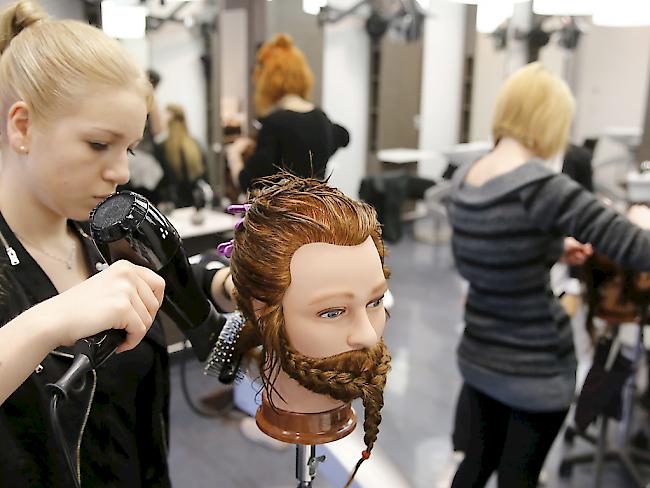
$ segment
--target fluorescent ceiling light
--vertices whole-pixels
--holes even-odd
[[[512,0],[492,0],[488,1],[482,1],[478,4],[476,22],[476,31],[483,33],[491,33],[495,31],[500,24],[513,15],[514,7]]]
[[[121,39],[136,39],[145,37],[146,19],[147,10],[145,6],[135,5],[128,1],[110,0],[104,0],[101,2],[102,24],[102,28],[105,33],[111,37]]]
[[[325,7],[327,4],[327,0],[302,0],[302,6],[303,10],[306,14],[317,15],[319,14],[321,7]]]
[[[585,16],[592,15],[594,8],[594,0],[533,0],[533,13],[541,15],[576,16]]]
[[[453,3],[460,3],[470,5],[476,5],[484,3],[488,4],[493,3],[497,3],[501,1],[502,0],[449,0]],[[531,0],[508,0],[510,4],[511,3],[522,3],[530,1]]]
[[[650,0],[596,0],[592,20],[594,24],[602,26],[624,27],[637,26],[645,26],[650,25]]]

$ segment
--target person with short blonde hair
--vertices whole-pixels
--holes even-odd
[[[497,99],[492,125],[492,136],[495,143],[505,137],[514,139],[543,159],[548,159],[565,150],[569,139],[569,133],[574,114],[575,104],[574,98],[565,82],[547,71],[540,63],[534,62],[519,70],[505,82]]]
[[[559,155],[566,147],[574,109],[573,98],[566,84],[536,62],[519,69],[504,84],[498,98],[493,122],[494,148],[485,156],[457,170],[454,177],[449,216],[453,232],[452,248],[458,271],[469,283],[464,315],[465,329],[458,348],[458,364],[464,383],[457,412],[468,431],[463,447],[465,454],[453,481],[453,488],[482,487],[496,470],[499,488],[535,488],[544,461],[574,399],[576,363],[570,319],[550,288],[550,269],[561,257],[580,265],[595,250],[630,269],[650,270],[650,234],[603,204],[589,192],[565,175],[552,171],[544,161]]]

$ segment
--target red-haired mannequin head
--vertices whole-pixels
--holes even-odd
[[[262,347],[261,373],[267,401],[279,408],[293,412],[318,413],[361,397],[366,411],[364,424],[366,451],[370,452],[376,439],[390,357],[382,338],[386,317],[382,299],[389,273],[384,264],[385,251],[375,211],[369,205],[352,199],[321,181],[282,174],[268,179],[264,188],[251,193],[244,224],[235,233],[231,264],[238,308],[246,320],[242,344]]]

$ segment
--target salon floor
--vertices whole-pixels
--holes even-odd
[[[400,472],[408,486],[415,488],[448,488],[454,471],[450,440],[450,434],[456,397],[461,382],[455,363],[455,350],[461,328],[463,285],[453,267],[448,245],[434,245],[416,241],[408,232],[402,241],[390,247],[388,262],[392,271],[390,287],[396,301],[384,336],[394,358],[385,393],[385,405],[376,448],[394,471]],[[295,453],[292,447],[279,452],[249,440],[240,433],[240,420],[246,416],[237,410],[231,410],[219,418],[202,418],[193,413],[187,405],[181,392],[179,364],[174,364],[172,371],[171,436],[170,462],[173,485],[180,488],[281,488],[297,486],[294,470]],[[578,439],[573,447],[565,447],[560,437],[549,455],[540,486],[551,488],[591,488],[595,486],[593,464],[576,466],[568,478],[558,477],[558,467],[564,453],[589,451],[589,446]],[[215,379],[203,375],[199,364],[193,361],[188,365],[189,388],[194,399],[220,388]],[[608,488],[636,486],[615,463],[607,463],[601,486]],[[320,475],[313,484],[314,488],[330,488],[334,486],[318,469]],[[372,465],[383,457],[375,454],[360,470],[380,470],[382,466]],[[368,488],[399,488],[383,482]],[[649,424],[644,416],[642,424]],[[493,479],[489,487],[496,487]],[[360,404],[355,410],[362,412]]]

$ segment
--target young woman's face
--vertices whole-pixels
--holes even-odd
[[[383,296],[388,287],[379,255],[370,236],[364,243],[356,246],[342,246],[323,243],[313,243],[302,246],[293,255],[290,266],[291,282],[282,301],[287,339],[298,353],[314,358],[322,358],[353,350],[369,348],[378,343],[382,336],[386,321],[386,314],[383,303]]]
[[[129,179],[128,158],[130,152],[142,137],[147,114],[146,100],[134,89],[113,89],[105,88],[91,90],[89,95],[80,98],[76,107],[63,116],[55,117],[47,124],[32,123],[29,128],[28,153],[25,159],[24,170],[25,186],[42,205],[57,215],[77,220],[87,220],[90,212],[103,198],[114,192],[118,184],[125,184]]]

